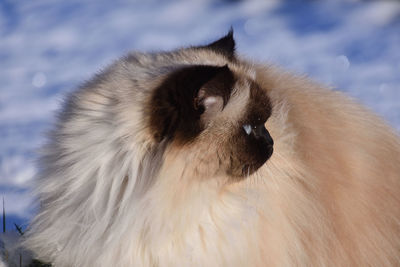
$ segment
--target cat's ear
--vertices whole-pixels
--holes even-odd
[[[197,65],[182,68],[169,75],[155,90],[152,97],[149,111],[151,120],[150,124],[155,137],[159,141],[165,138],[169,139],[178,135],[183,138],[192,138],[202,131],[207,123],[222,109],[229,99],[233,85],[235,81],[234,76],[228,66],[219,66]]]
[[[223,37],[207,45],[202,47],[202,48],[206,48],[214,51],[225,56],[230,60],[233,60],[235,57],[235,41],[233,37],[233,28],[231,28],[229,32]]]
[[[216,75],[211,79],[204,84],[198,91],[197,95],[194,99],[194,106],[195,110],[199,110],[201,114],[200,119],[204,124],[208,124],[212,119],[216,115],[221,112],[228,101],[231,94],[232,87],[234,82],[234,76],[226,64],[225,66],[218,68]]]

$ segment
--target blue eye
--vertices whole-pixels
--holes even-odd
[[[242,126],[247,135],[250,135],[252,130],[252,126],[248,124],[246,124]]]

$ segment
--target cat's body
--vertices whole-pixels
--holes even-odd
[[[42,206],[30,229],[27,244],[41,259],[50,261],[57,266],[400,266],[400,138],[379,119],[340,93],[327,90],[303,78],[299,78],[272,67],[252,64],[233,55],[234,43],[230,34],[208,46],[183,49],[168,53],[148,54],[133,53],[120,60],[69,97],[42,159],[38,190]],[[265,129],[258,133],[255,126],[265,123]],[[189,95],[180,91],[181,85],[191,90]]]

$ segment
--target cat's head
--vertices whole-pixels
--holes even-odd
[[[187,155],[188,163],[198,175],[207,176],[221,174],[237,179],[250,175],[263,165],[271,156],[273,152],[273,140],[264,125],[272,113],[271,103],[266,91],[256,82],[254,74],[248,66],[243,67],[235,55],[235,44],[231,30],[226,36],[208,45],[190,48],[190,53],[209,53],[218,57],[221,64],[183,64],[178,66],[165,77],[156,87],[150,97],[147,111],[148,123],[152,138],[155,143],[165,143],[176,152],[182,155]]]

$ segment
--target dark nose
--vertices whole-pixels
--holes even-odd
[[[273,146],[274,142],[271,136],[268,131],[263,124],[253,127],[252,132],[254,134],[255,138],[264,142],[271,146]]]

